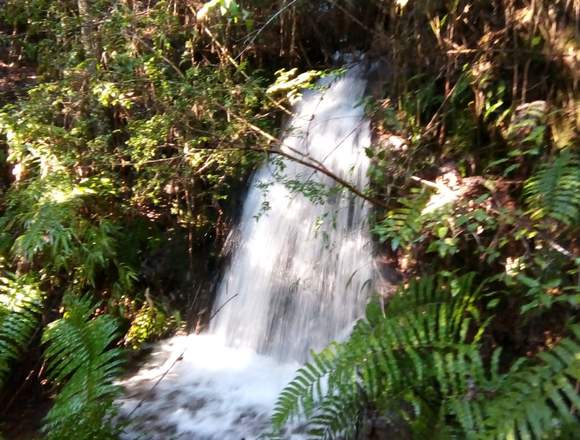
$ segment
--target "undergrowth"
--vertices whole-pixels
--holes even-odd
[[[228,211],[253,168],[269,154],[282,158],[277,130],[302,88],[333,66],[336,51],[366,53],[371,80],[367,105],[376,137],[367,153],[372,161],[370,188],[354,188],[345,181],[337,183],[376,206],[373,227],[379,255],[404,278],[396,293],[382,292],[345,343],[334,343],[313,357],[281,395],[272,421],[279,435],[290,417],[306,418],[313,438],[361,438],[376,429],[372,421],[381,418],[414,432],[417,438],[572,438],[578,411],[578,348],[580,167],[577,145],[577,69],[570,54],[577,46],[574,2],[496,1],[264,1],[6,0],[0,11],[2,74],[20,64],[35,67],[37,77],[27,82],[0,81],[0,111],[2,202],[0,217],[0,386],[6,415],[29,393],[52,400],[42,433],[49,438],[114,439],[115,380],[121,373],[121,356],[182,326],[175,300],[148,265],[160,265],[164,239],[184,237],[188,277],[211,272],[229,228]],[[333,192],[294,180],[287,183],[319,203]],[[190,305],[195,315],[211,308],[195,295]]]

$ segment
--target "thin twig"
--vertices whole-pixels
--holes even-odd
[[[286,10],[300,0],[293,0],[287,4],[270,17],[263,26],[261,26],[258,30],[253,33],[253,35],[245,46],[239,54],[234,58],[237,60],[249,49],[256,40],[259,35],[264,31],[267,26],[271,23],[280,15]]]
[[[211,321],[225,306],[234,299],[240,295],[238,294],[236,294],[229,298],[210,316],[209,321]]]
[[[230,54],[227,48],[222,44],[219,41],[208,28],[207,26],[203,26],[204,32],[210,37],[213,42],[218,48],[226,58],[246,80],[249,80],[250,78],[241,68],[239,64]],[[274,106],[288,115],[292,117],[292,113],[286,108],[278,102],[271,97],[270,95],[266,94],[265,96]]]
[[[459,79],[445,96],[443,101],[440,106],[431,119],[423,132],[423,136],[424,135],[430,132],[435,126],[436,121],[453,95],[459,83]]]
[[[170,66],[178,75],[183,81],[186,77],[185,74],[169,59],[162,54],[158,52],[135,33],[131,33],[128,37],[133,37],[136,39],[144,46],[150,51],[158,56]]]

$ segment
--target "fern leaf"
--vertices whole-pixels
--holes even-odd
[[[580,216],[580,158],[574,153],[568,150],[560,153],[551,163],[541,165],[537,172],[527,181],[524,187],[524,195],[529,208],[532,219],[540,219],[548,216],[569,226],[578,224]]]
[[[433,382],[437,373],[435,365],[448,355],[465,349],[468,333],[465,328],[478,320],[476,314],[471,310],[479,290],[472,288],[472,275],[457,278],[455,285],[446,280],[429,277],[411,282],[400,290],[391,300],[384,314],[373,313],[356,324],[349,339],[343,343],[335,344],[320,354],[313,357],[313,361],[297,372],[297,376],[282,392],[275,408],[272,422],[278,433],[291,418],[301,416],[308,420],[309,436],[316,439],[339,438],[353,438],[363,407],[363,402],[370,401],[386,406],[412,395],[409,391],[416,387]],[[458,362],[463,371],[470,371],[470,362]],[[458,378],[457,374],[444,384]],[[452,360],[462,360],[458,354]]]
[[[468,439],[530,439],[553,438],[578,423],[576,414],[580,405],[576,385],[580,379],[580,325],[572,326],[572,336],[561,341],[549,351],[540,354],[535,362],[519,359],[506,374],[499,371],[501,351],[496,349],[488,363],[483,361],[478,340],[486,323],[481,323],[475,304],[480,295],[480,288],[473,288],[473,274],[451,278],[427,278],[410,282],[389,303],[384,314],[375,313],[356,324],[349,339],[314,357],[313,361],[297,372],[297,377],[281,394],[272,420],[279,431],[291,417],[301,416],[307,419],[308,432],[312,439],[353,438],[368,401],[378,408],[399,408],[413,427],[424,433],[427,420],[437,425],[437,433]],[[321,362],[330,356],[330,362]]]
[[[64,317],[50,324],[43,334],[43,341],[46,345],[45,356],[47,361],[49,378],[61,386],[52,408],[45,419],[45,429],[49,439],[68,439],[79,438],[83,435],[90,439],[98,434],[110,433],[112,429],[110,418],[113,413],[113,401],[120,391],[114,382],[121,372],[121,351],[110,347],[117,335],[117,325],[111,316],[101,315],[91,319],[94,309],[89,298],[67,298],[68,307]]]
[[[0,389],[4,386],[7,378],[15,361],[19,359],[23,351],[33,336],[38,324],[42,303],[42,294],[35,281],[28,276],[18,276],[6,272],[0,279]]]
[[[556,435],[564,423],[579,423],[574,414],[580,407],[580,398],[575,388],[580,378],[580,337],[580,326],[576,325],[572,328],[574,336],[563,340],[551,350],[538,355],[539,364],[522,367],[508,375],[507,379],[498,391],[498,397],[487,402],[488,418],[487,422],[488,430],[485,438],[505,438],[521,436],[523,438],[543,438]]]

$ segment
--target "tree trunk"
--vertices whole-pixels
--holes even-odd
[[[94,26],[90,11],[90,0],[77,0],[79,15],[81,22],[81,40],[85,54],[86,59],[92,59],[95,61],[91,61],[90,65],[94,67],[95,62],[98,58],[98,54],[96,48],[96,43],[94,40]]]

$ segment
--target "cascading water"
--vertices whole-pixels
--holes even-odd
[[[370,236],[367,223],[369,208],[363,200],[343,191],[333,191],[333,180],[295,162],[283,161],[265,165],[256,172],[244,206],[239,231],[240,240],[218,289],[216,304],[217,313],[207,334],[173,338],[160,346],[149,365],[123,384],[128,391],[122,402],[122,413],[131,414],[132,425],[125,435],[126,439],[196,439],[235,440],[255,438],[267,429],[271,410],[278,394],[307,356],[310,349],[319,349],[346,332],[362,311],[372,285],[374,271]],[[363,150],[370,145],[370,128],[361,104],[366,86],[362,67],[354,66],[338,77],[327,77],[319,82],[317,89],[305,92],[290,123],[283,147],[293,155],[316,161],[360,189],[366,186],[369,161]],[[299,181],[305,190],[314,189],[315,201],[290,188]],[[319,203],[321,184],[329,191],[324,203]],[[152,387],[175,362],[175,364],[151,392]]]

